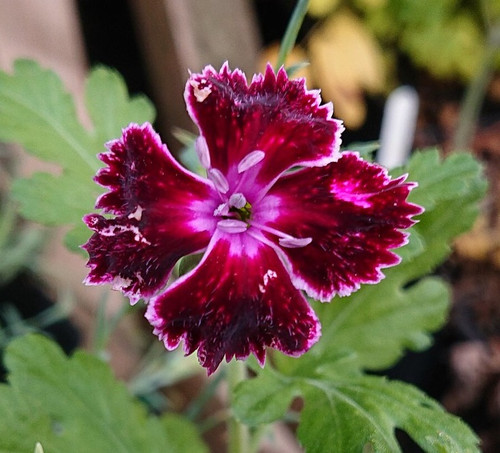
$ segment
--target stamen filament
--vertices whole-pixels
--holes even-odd
[[[265,231],[278,237],[283,238],[293,239],[294,237],[274,228],[264,225],[260,224],[256,222],[252,221],[251,225],[258,229],[262,231]]]
[[[274,228],[264,225],[259,224],[255,222],[251,222],[251,226],[274,235],[279,238],[278,242],[282,247],[291,248],[300,248],[306,246],[312,242],[312,238],[308,237],[304,238],[297,238]]]

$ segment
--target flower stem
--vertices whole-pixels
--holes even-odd
[[[301,26],[307,11],[309,0],[298,0],[284,35],[282,39],[276,65],[276,70],[277,70],[284,65],[287,57],[292,50],[294,46]]]
[[[228,453],[249,453],[250,439],[250,435],[248,427],[239,421],[232,415],[228,422],[228,432],[229,436]],[[228,366],[228,372],[227,374],[231,400],[236,386],[247,378],[247,372],[245,362],[236,360],[233,360]]]
[[[453,150],[464,150],[470,147],[475,129],[488,85],[491,79],[494,69],[495,60],[500,47],[500,25],[492,28],[489,34],[487,45],[481,64],[479,71],[468,87],[464,97],[456,131],[453,138]]]

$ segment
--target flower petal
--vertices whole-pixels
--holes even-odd
[[[199,74],[192,74],[186,86],[185,97],[189,113],[198,126],[208,146],[212,166],[224,173],[229,180],[238,175],[238,169],[246,168],[248,161],[259,166],[256,183],[266,186],[285,170],[297,165],[308,166],[323,166],[337,159],[340,142],[340,134],[343,129],[341,122],[331,118],[332,112],[331,104],[320,106],[321,100],[318,91],[306,91],[305,80],[289,80],[283,68],[276,75],[269,64],[265,74],[256,75],[249,86],[244,75],[240,70],[231,71],[225,63],[219,72],[209,65]]]
[[[320,326],[315,314],[301,293],[293,287],[287,272],[274,250],[247,234],[216,234],[203,260],[193,271],[177,281],[162,294],[151,300],[146,316],[154,327],[154,331],[164,342],[167,349],[174,349],[183,339],[186,355],[198,349],[198,358],[209,374],[213,373],[225,355],[227,361],[234,357],[244,359],[252,352],[263,366],[265,359],[265,346],[271,346],[289,355],[297,356],[308,350],[319,338]]]
[[[304,169],[284,176],[278,180],[268,194],[280,215],[267,225],[298,238],[312,238],[311,243],[301,248],[282,248],[281,252],[290,266],[293,282],[297,288],[304,289],[310,296],[322,301],[328,301],[336,294],[343,296],[357,290],[361,283],[376,283],[383,278],[380,268],[397,264],[401,259],[390,250],[404,245],[407,241],[407,234],[401,231],[415,223],[412,216],[422,213],[422,208],[406,201],[408,194],[415,184],[404,182],[405,176],[391,180],[384,168],[365,162],[355,153],[344,153],[338,161],[325,167]],[[277,243],[277,239],[266,233],[267,237]]]
[[[100,155],[101,160],[108,165],[96,175],[96,181],[110,190],[98,199],[96,207],[117,217],[109,219],[97,214],[85,216],[84,220],[95,233],[83,247],[89,254],[88,266],[91,270],[86,280],[88,284],[112,283],[115,288],[123,290],[134,302],[143,297],[147,298],[158,292],[165,284],[176,261],[182,256],[202,250],[207,246],[216,227],[213,212],[220,200],[210,184],[180,167],[148,123],[141,126],[132,124],[124,130],[121,138],[108,144],[109,151]]]

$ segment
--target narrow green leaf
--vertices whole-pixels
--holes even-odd
[[[171,416],[161,419],[147,415],[144,407],[132,398],[125,386],[114,378],[108,365],[80,350],[70,359],[51,341],[39,335],[29,335],[15,340],[6,348],[5,364],[10,371],[8,384],[0,384],[0,453],[14,453],[32,451],[36,442],[41,442],[46,452],[59,453],[115,452],[146,453],[208,451],[201,442],[195,428],[185,419]],[[190,436],[179,436],[177,432],[182,430]]]
[[[276,69],[278,69],[285,64],[287,58],[294,46],[299,32],[308,9],[309,0],[297,0],[296,5],[291,17],[284,35],[281,42],[277,61],[276,65]]]
[[[380,148],[380,143],[377,141],[372,141],[370,142],[356,142],[350,143],[346,146],[341,148],[344,150],[348,150],[358,152],[363,159],[373,163],[375,154]]]
[[[23,269],[31,266],[34,262],[33,256],[36,256],[43,242],[43,233],[39,229],[29,225],[24,225],[20,227],[17,223],[18,219],[16,214],[17,210],[15,204],[10,200],[0,200],[0,253],[2,257],[0,264],[0,285],[6,284],[9,281]]]
[[[286,71],[289,78],[291,78],[298,72],[302,69],[310,65],[311,64],[307,61],[301,61],[299,62],[294,64],[290,66],[286,67]]]

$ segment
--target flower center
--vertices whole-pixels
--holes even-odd
[[[245,231],[249,227],[251,215],[251,204],[247,201],[245,196],[242,193],[238,192],[231,195],[227,201],[220,204],[214,211],[214,216],[223,218],[218,223],[219,228],[220,228],[227,232],[232,232],[232,233]]]
[[[279,245],[286,248],[299,248],[304,247],[312,242],[312,238],[308,237],[302,238],[298,238],[263,224],[258,223],[252,220],[252,206],[247,200],[244,193],[237,191],[243,185],[241,180],[233,188],[234,192],[228,197],[228,193],[230,190],[230,185],[225,175],[219,170],[211,166],[211,160],[205,137],[201,136],[196,140],[195,148],[202,165],[207,171],[207,176],[212,182],[222,201],[212,214],[220,219],[217,223],[217,228],[227,233],[242,233],[247,231],[251,227],[277,237]],[[259,164],[265,157],[265,153],[260,150],[255,150],[246,155],[239,163],[237,167],[238,176]],[[263,240],[262,235],[259,239]],[[265,242],[269,240],[266,237]]]
[[[245,198],[243,194],[239,193],[232,195],[229,200],[230,209],[229,207],[229,213],[234,215],[238,219],[245,222],[249,221],[251,216],[251,210],[252,206]],[[236,203],[234,202],[236,198]]]

